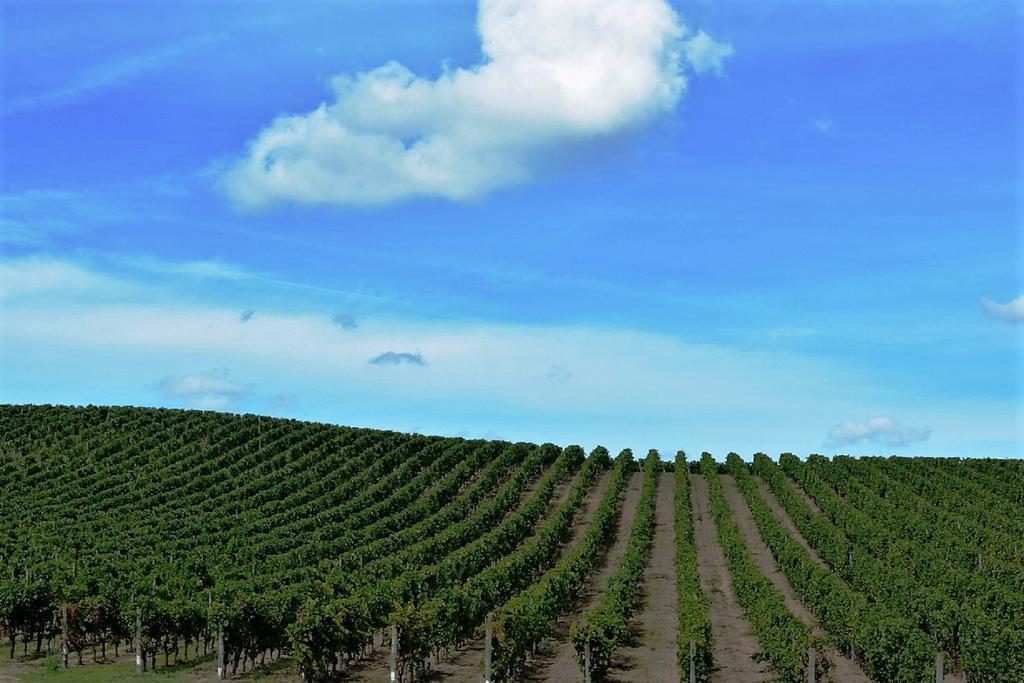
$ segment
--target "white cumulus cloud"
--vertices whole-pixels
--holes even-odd
[[[484,60],[472,68],[447,69],[438,79],[421,78],[396,61],[364,73],[336,76],[332,82],[335,99],[306,114],[280,116],[251,141],[246,155],[229,169],[223,179],[225,190],[241,207],[258,208],[277,202],[356,204],[386,203],[416,196],[435,196],[453,200],[475,199],[493,190],[529,180],[541,164],[565,147],[633,128],[673,108],[687,87],[684,65],[696,72],[717,72],[733,49],[702,32],[690,36],[667,0],[480,0],[477,25]]]
[[[1004,304],[985,299],[982,300],[982,306],[992,316],[1007,322],[1014,323],[1019,323],[1024,322],[1024,295],[1020,295],[1014,299]]]
[[[829,431],[827,444],[834,446],[847,446],[866,441],[893,447],[902,447],[927,440],[933,431],[927,427],[915,427],[904,424],[890,417],[876,417],[865,422],[847,421],[835,426]]]

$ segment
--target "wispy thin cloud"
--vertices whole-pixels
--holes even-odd
[[[72,233],[100,225],[123,222],[133,215],[132,209],[107,200],[96,193],[56,189],[32,189],[0,195],[0,242],[21,246],[39,246],[45,244],[52,235]]]
[[[168,261],[145,256],[122,256],[111,259],[122,265],[148,273],[210,279],[238,280],[259,277],[242,267],[231,263],[218,260]]]
[[[27,257],[20,259],[0,262],[0,299],[5,299],[57,292],[94,295],[98,291],[122,291],[128,289],[128,285],[105,275],[68,262],[39,257]]]
[[[186,55],[209,47],[228,38],[226,33],[208,33],[188,37],[178,41],[155,47],[137,54],[125,55],[80,71],[77,76],[62,85],[55,88],[8,99],[3,109],[9,114],[45,108],[84,98],[94,93],[133,81]]]
[[[181,217],[156,200],[162,197],[174,197],[181,201],[191,193],[191,188],[179,179],[158,176],[86,188],[76,187],[25,188],[0,194],[0,242],[17,246],[39,247],[49,244],[55,237],[84,232],[101,227],[162,223],[178,223]]]
[[[371,358],[367,364],[376,365],[396,365],[405,364],[423,366],[427,365],[420,352],[400,352],[388,351]]]

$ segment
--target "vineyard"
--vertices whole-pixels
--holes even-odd
[[[244,415],[163,409],[0,406],[0,634],[0,680],[142,680],[159,674],[172,680],[262,679],[289,681],[927,681],[1024,682],[1024,462],[1012,460],[764,456],[713,458],[633,452],[427,436]]]

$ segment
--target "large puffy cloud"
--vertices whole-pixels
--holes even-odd
[[[354,76],[342,75],[332,79],[335,100],[307,114],[280,116],[251,141],[246,156],[229,169],[223,181],[227,192],[241,207],[258,208],[279,201],[377,204],[417,196],[438,196],[457,201],[479,197],[495,189],[529,180],[542,160],[568,146],[636,127],[673,108],[686,88],[684,64],[696,72],[717,71],[732,49],[702,32],[690,36],[666,0],[480,0],[478,26],[484,60],[479,66],[446,71],[436,80],[420,78],[396,61]]]
[[[927,427],[916,427],[904,424],[890,417],[876,417],[865,422],[847,421],[832,428],[829,432],[827,444],[834,446],[844,446],[853,445],[866,441],[892,447],[902,447],[927,440],[933,431]]]

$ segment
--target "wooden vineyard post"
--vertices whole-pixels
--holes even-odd
[[[816,652],[814,647],[808,648],[808,683],[815,683],[816,679]]]
[[[68,615],[66,606],[62,606],[61,611],[62,624],[61,639],[61,668],[68,669],[69,650],[68,627]]]
[[[137,614],[135,626],[135,638],[134,645],[135,651],[136,669],[137,673],[143,673],[145,670],[145,659],[142,652],[142,635],[141,614]]]
[[[944,675],[944,654],[940,651],[936,653],[935,666],[935,683],[943,683]]]
[[[584,683],[591,683],[591,651],[589,638],[585,644],[584,655]]]
[[[225,658],[223,631],[223,626],[218,626],[217,647],[217,679],[224,679],[226,675]]]
[[[689,646],[689,683],[696,683],[696,669],[695,665],[696,653],[696,645],[695,641],[690,641]]]
[[[484,683],[491,683],[492,653],[493,623],[493,613],[489,612],[486,619],[485,632],[484,655]]]
[[[390,673],[390,681],[394,683],[397,681],[398,646],[398,628],[396,624],[391,626],[391,644],[389,661]]]

